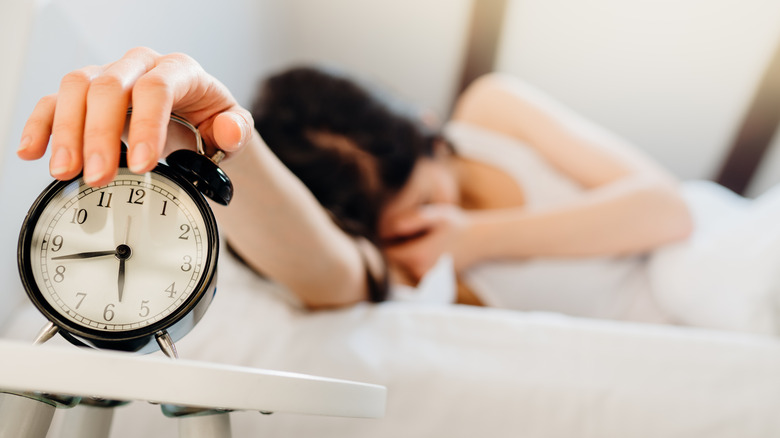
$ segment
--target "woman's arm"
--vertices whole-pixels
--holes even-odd
[[[627,176],[641,175],[674,185],[676,180],[662,167],[638,149],[601,127],[585,119],[514,76],[497,73],[493,73],[480,78],[470,85],[456,103],[453,120],[469,123],[517,138],[533,148],[555,168],[586,188],[594,188],[615,182]]]
[[[234,197],[229,206],[215,206],[215,212],[224,235],[231,246],[249,265],[290,289],[310,308],[322,308],[346,305],[365,300],[367,296],[367,274],[361,252],[365,255],[374,272],[380,272],[381,258],[374,247],[351,238],[337,227],[304,184],[282,164],[254,130],[248,146],[221,166],[231,178],[235,188]]]
[[[485,260],[549,257],[601,256],[640,253],[689,235],[692,225],[688,209],[678,191],[676,180],[652,160],[627,143],[562,107],[539,92],[513,77],[499,74],[490,74],[479,79],[467,89],[456,105],[453,119],[512,136],[532,147],[556,169],[587,190],[577,201],[544,209],[520,208],[467,211],[448,205],[429,205],[395,222],[391,235],[417,237],[386,249],[389,259],[419,279],[437,260],[442,251],[452,252],[458,271]]]
[[[588,190],[582,198],[569,204],[541,210],[513,209],[475,212],[472,216],[462,251],[475,251],[479,258],[494,258],[548,256],[587,256],[638,253],[687,236],[692,226],[688,210],[678,191],[675,179],[652,160],[627,143],[562,107],[532,88],[509,76],[494,74],[480,79],[468,89],[456,106],[454,119],[476,125],[515,137],[532,147],[554,167]]]
[[[85,181],[95,187],[111,182],[117,170],[120,150],[120,136],[123,130],[128,106],[134,107],[128,137],[128,163],[132,171],[142,173],[152,169],[160,158],[173,151],[165,141],[169,116],[173,111],[198,126],[208,145],[226,151],[229,157],[221,164],[234,182],[235,196],[229,207],[216,208],[222,232],[231,244],[251,265],[288,287],[312,308],[346,305],[365,299],[367,295],[366,269],[361,258],[361,250],[375,266],[381,260],[373,247],[356,242],[337,228],[305,187],[267,148],[253,128],[251,114],[237,103],[225,86],[204,71],[198,63],[183,54],[161,55],[147,48],[138,48],[130,51],[117,61],[103,66],[90,66],[67,74],[62,80],[58,93],[41,99],[25,125],[18,154],[23,159],[39,159],[51,147],[50,173],[56,178],[64,180],[74,177],[83,171]]]

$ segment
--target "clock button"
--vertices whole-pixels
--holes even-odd
[[[231,181],[222,169],[217,166],[212,160],[205,156],[193,151],[184,149],[172,152],[166,159],[167,164],[176,169],[205,196],[222,205],[228,205],[233,195],[233,187]]]

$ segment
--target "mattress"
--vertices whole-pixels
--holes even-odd
[[[309,312],[294,304],[282,289],[252,272],[223,252],[217,297],[199,325],[177,345],[182,358],[301,373],[383,385],[389,389],[386,417],[375,420],[284,414],[265,416],[252,412],[231,413],[234,436],[319,437],[601,437],[763,437],[780,435],[780,343],[774,337],[717,330],[577,318],[553,313],[516,311],[453,305],[435,301],[402,301],[360,305],[340,310]],[[111,437],[176,437],[177,421],[165,418],[156,405],[136,401],[116,410]],[[3,338],[32,339],[44,321],[30,305],[18,312]],[[440,287],[440,282],[429,282],[427,287]],[[57,436],[57,421],[50,435]],[[64,343],[61,338],[49,342]]]

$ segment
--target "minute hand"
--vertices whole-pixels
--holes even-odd
[[[116,254],[116,250],[109,250],[107,251],[96,251],[84,252],[66,255],[54,257],[52,257],[52,260],[82,259],[86,258],[90,258],[107,256]]]

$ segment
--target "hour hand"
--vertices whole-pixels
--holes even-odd
[[[122,300],[125,282],[125,258],[120,258],[119,262],[120,262],[119,266],[118,277],[118,301],[121,302]]]
[[[116,254],[116,250],[108,250],[106,251],[91,251],[71,254],[53,257],[52,256],[52,260],[57,260],[80,259],[91,258],[107,256]]]

